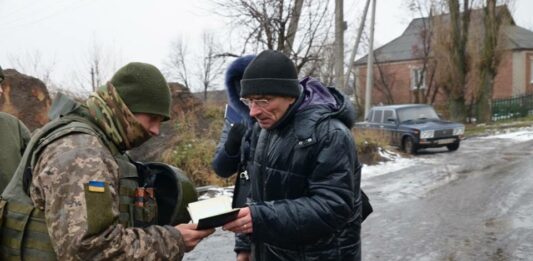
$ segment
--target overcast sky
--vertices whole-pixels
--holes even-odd
[[[4,69],[16,67],[14,59],[26,60],[28,56],[41,55],[41,64],[52,68],[51,79],[64,86],[73,85],[73,77],[89,73],[80,71],[87,69],[87,61],[91,48],[96,45],[103,49],[119,67],[129,61],[139,61],[151,63],[161,68],[170,50],[171,43],[181,35],[192,49],[200,45],[202,31],[217,32],[226,45],[232,41],[225,32],[227,21],[213,13],[213,7],[209,0],[0,0],[0,64]],[[405,5],[405,0],[378,0],[376,19],[375,45],[379,46],[399,36],[413,17]],[[516,0],[512,11],[517,25],[533,30],[533,0]],[[355,31],[357,26],[355,22],[356,17],[362,13],[363,0],[345,0],[345,19],[349,25],[348,30]]]

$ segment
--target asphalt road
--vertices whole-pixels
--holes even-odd
[[[375,212],[363,223],[362,238],[363,260],[532,260],[533,252],[533,141],[518,141],[494,138],[472,138],[463,141],[458,151],[449,153],[444,149],[422,150],[420,154],[411,158],[411,164],[399,170],[389,163],[382,167],[395,170],[381,175],[366,175],[363,168],[362,187],[369,196]],[[194,251],[186,254],[185,260],[235,260],[232,234],[219,230],[215,234],[201,242]]]
[[[441,149],[423,153],[417,157],[417,164],[402,170],[384,175],[363,179],[363,186],[373,201],[376,210],[363,225],[363,260],[532,260],[533,250],[533,141],[520,142],[504,139],[474,139],[465,140],[458,151],[451,153]]]

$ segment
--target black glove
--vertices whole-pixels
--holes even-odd
[[[224,146],[225,148],[226,153],[230,155],[236,155],[239,151],[243,135],[244,135],[246,131],[246,127],[245,125],[240,123],[235,123],[231,128],[228,133],[226,141]]]

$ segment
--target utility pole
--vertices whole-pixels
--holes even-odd
[[[90,68],[91,79],[92,91],[94,92],[96,90],[95,79],[95,72],[93,67]]]
[[[335,0],[335,60],[336,58],[335,65],[335,74],[336,78],[335,85],[338,88],[342,88],[344,81],[343,77],[344,59],[344,31],[345,27],[343,17],[343,0]]]
[[[351,73],[357,51],[364,28],[367,15],[369,6],[371,0],[367,0],[364,10],[363,15],[361,19],[359,29],[358,27],[358,32],[355,43],[350,56],[349,65],[344,76],[344,88],[348,88],[348,85],[350,77],[350,73]],[[353,96],[355,102],[357,98],[357,93],[356,86],[354,83],[354,89],[353,91],[354,95]],[[355,78],[354,81],[356,80]]]
[[[375,13],[377,0],[372,0],[372,8],[370,28],[369,51],[367,58],[367,75],[365,95],[365,118],[366,118],[370,109],[371,101],[371,97],[373,85],[373,76],[374,54],[373,46],[374,38]]]

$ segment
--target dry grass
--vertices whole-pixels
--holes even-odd
[[[165,162],[176,166],[183,170],[188,176],[197,186],[206,185],[216,185],[225,186],[233,184],[232,180],[219,178],[214,172],[211,165],[219,138],[223,124],[223,111],[220,107],[212,106],[206,106],[201,113],[201,117],[194,113],[186,113],[175,128],[178,134],[178,136],[173,149],[166,151],[163,157]]]
[[[378,152],[380,147],[383,148],[389,146],[388,140],[387,136],[377,132],[361,129],[352,129],[352,132],[355,138],[359,162],[370,165],[374,164],[377,162],[381,161],[381,157]]]

